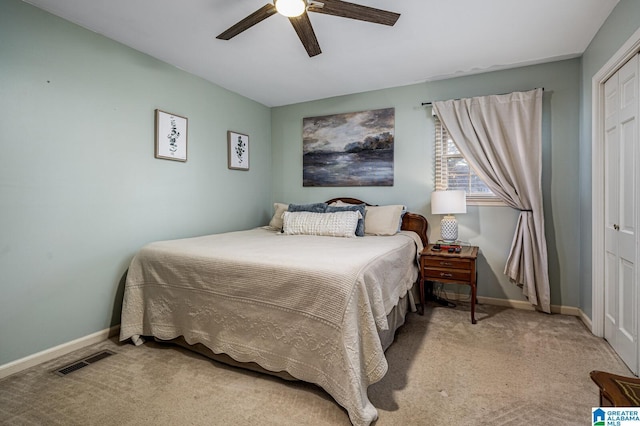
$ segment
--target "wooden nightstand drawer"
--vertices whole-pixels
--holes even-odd
[[[458,269],[471,270],[472,266],[472,260],[468,259],[447,258],[439,257],[427,257],[425,260],[425,266],[429,268],[430,267],[441,268],[454,269]]]
[[[458,284],[469,285],[471,288],[471,320],[472,324],[476,324],[475,315],[475,308],[477,293],[477,286],[476,263],[478,255],[478,247],[474,246],[463,246],[459,253],[452,253],[447,251],[433,250],[434,244],[429,244],[420,252],[420,288],[421,314],[424,314],[425,298],[425,282],[438,282],[444,284]],[[431,296],[434,297],[431,285]]]
[[[432,279],[436,281],[441,279],[448,280],[452,280],[465,282],[469,282],[471,278],[471,270],[455,269],[447,269],[425,268],[425,279]]]

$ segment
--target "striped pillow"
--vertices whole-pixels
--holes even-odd
[[[312,235],[342,237],[355,237],[356,228],[361,215],[359,211],[345,211],[329,213],[301,212],[290,212],[288,211],[283,213],[283,233],[289,235]]]

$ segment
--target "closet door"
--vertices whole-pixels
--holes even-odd
[[[638,198],[638,179],[637,164],[640,159],[638,145],[638,116],[640,92],[638,81],[639,60],[637,54],[605,83],[605,258],[605,337],[627,365],[634,373],[638,374],[638,284],[636,263],[636,250],[638,215],[637,202]]]

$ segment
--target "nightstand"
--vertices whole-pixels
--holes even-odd
[[[445,284],[463,284],[471,286],[471,320],[472,324],[476,324],[475,313],[475,308],[477,293],[477,284],[476,263],[478,251],[478,247],[472,246],[463,246],[460,253],[451,253],[446,250],[437,251],[433,250],[433,244],[428,244],[420,254],[420,290],[421,314],[424,314],[425,298],[425,291],[424,286],[426,281],[437,282]]]

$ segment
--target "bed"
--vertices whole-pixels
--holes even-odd
[[[367,388],[384,376],[388,368],[384,352],[393,341],[395,330],[404,323],[406,312],[415,310],[411,288],[418,278],[417,257],[423,246],[427,244],[427,221],[423,216],[408,212],[400,215],[399,230],[392,235],[345,238],[310,235],[288,235],[268,227],[148,244],[136,254],[127,273],[119,338],[141,345],[146,337],[178,343],[222,361],[316,384],[321,387],[346,409],[353,425],[368,425],[377,418],[377,411],[368,399]],[[361,220],[375,216],[377,207],[353,198],[335,198],[325,203],[367,206],[367,212]],[[296,216],[287,212],[287,218]]]

